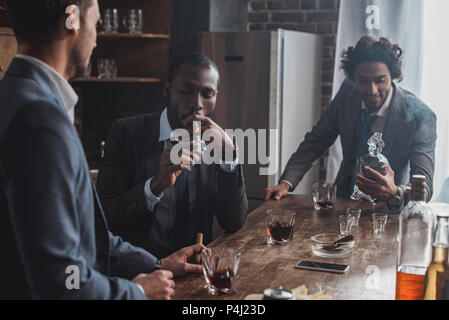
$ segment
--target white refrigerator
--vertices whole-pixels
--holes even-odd
[[[216,62],[220,73],[217,103],[213,118],[223,129],[255,129],[257,133],[259,129],[275,129],[270,146],[268,131],[266,137],[265,146],[272,155],[271,168],[275,168],[270,175],[261,174],[260,168],[267,167],[257,156],[257,164],[248,164],[248,140],[243,148],[239,145],[240,153],[244,152],[245,158],[243,167],[248,198],[253,200],[262,199],[264,187],[276,185],[290,157],[316,122],[320,114],[321,102],[321,72],[322,38],[317,35],[280,29],[276,31],[226,32],[204,32],[199,34],[201,51]],[[318,180],[318,165],[314,164],[293,193],[310,195],[312,184]]]

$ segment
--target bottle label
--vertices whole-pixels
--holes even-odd
[[[425,275],[415,274],[403,272],[398,271],[396,279],[396,300],[423,300],[424,289]]]

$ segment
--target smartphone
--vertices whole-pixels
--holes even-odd
[[[321,262],[307,261],[303,260],[305,261],[301,261],[294,267],[298,269],[303,269],[319,271],[323,271],[337,273],[344,273],[349,270],[349,265],[340,264],[328,263]]]

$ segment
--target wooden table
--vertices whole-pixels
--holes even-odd
[[[389,215],[384,234],[374,236],[371,214],[380,209],[372,208],[369,203],[338,199],[333,212],[314,212],[311,196],[295,196],[291,195],[279,201],[266,202],[250,214],[243,229],[234,234],[225,234],[211,243],[208,247],[232,247],[241,250],[240,268],[233,284],[237,294],[229,295],[210,296],[203,287],[205,283],[202,275],[196,274],[176,279],[176,288],[175,299],[223,300],[228,299],[243,299],[250,294],[262,293],[267,288],[278,288],[293,289],[305,284],[311,293],[318,291],[318,284],[335,299],[344,300],[360,299],[365,300],[395,299],[395,269],[397,249],[396,239],[398,227],[398,215]],[[311,251],[311,236],[323,232],[338,233],[338,215],[346,211],[349,206],[363,208],[358,229],[354,251],[352,257],[337,259],[328,259],[315,256]],[[285,208],[297,212],[293,240],[286,246],[266,245],[266,228],[265,215],[268,208]],[[344,274],[295,269],[295,264],[301,260],[309,260],[335,263],[350,264],[350,269]]]

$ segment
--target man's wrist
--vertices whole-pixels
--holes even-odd
[[[287,186],[288,189],[287,190],[288,192],[293,191],[293,184],[286,180],[282,180],[278,183],[281,184],[285,184],[283,185]]]
[[[155,271],[156,270],[158,270],[162,269],[162,261],[159,259],[158,258],[154,266]]]
[[[404,191],[403,187],[399,186],[395,186],[396,190],[396,191],[393,195],[387,202],[389,204],[395,206],[397,206],[401,204],[404,198]]]
[[[156,176],[151,180],[150,187],[151,192],[155,195],[160,195],[162,194],[164,190],[163,189],[158,181],[158,177]]]

